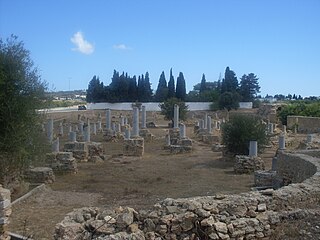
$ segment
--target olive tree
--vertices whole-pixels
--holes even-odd
[[[36,160],[38,151],[44,148],[44,142],[40,138],[40,115],[36,110],[42,107],[46,101],[45,94],[46,84],[41,79],[37,69],[30,58],[29,51],[24,48],[24,44],[16,36],[12,36],[6,40],[0,39],[0,137],[0,182],[5,185],[10,181],[7,177],[17,175],[30,164],[30,161]]]

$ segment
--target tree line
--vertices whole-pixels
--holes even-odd
[[[135,75],[132,77],[126,73],[122,72],[121,76],[118,71],[114,70],[111,82],[108,86],[104,86],[103,82],[97,76],[93,76],[92,80],[89,83],[87,91],[87,102],[133,102],[137,101],[142,102],[159,101],[161,102],[169,98],[175,97],[185,102],[186,94],[186,86],[184,77],[181,71],[178,77],[177,80],[176,88],[174,78],[172,74],[172,70],[170,70],[170,80],[167,85],[167,83],[165,78],[164,71],[160,76],[158,87],[154,95],[152,90],[148,71],[137,78]]]
[[[201,82],[195,85],[193,90],[186,94],[186,82],[182,72],[179,73],[175,84],[175,79],[172,73],[172,68],[170,71],[169,81],[167,82],[164,71],[161,73],[156,91],[152,91],[148,71],[145,75],[135,76],[132,77],[126,73],[119,74],[115,69],[109,86],[104,86],[103,82],[95,75],[89,83],[87,93],[87,102],[150,102],[150,101],[163,102],[171,98],[176,98],[182,101],[199,101],[214,102],[217,108],[223,109],[224,108],[230,109],[237,108],[239,101],[253,101],[256,97],[260,89],[257,76],[253,73],[245,74],[241,77],[239,82],[234,71],[227,67],[225,71],[224,78],[213,82],[207,82],[204,73],[202,76]]]

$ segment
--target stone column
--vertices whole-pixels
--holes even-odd
[[[90,134],[90,124],[89,124],[85,127],[84,132],[84,142],[90,142],[91,139],[89,138],[91,137]]]
[[[70,123],[69,128],[69,129],[68,133],[72,132],[72,125]]]
[[[52,141],[52,152],[59,152],[59,137],[56,138],[56,139]]]
[[[60,123],[59,126],[59,135],[62,136],[63,136],[64,132],[63,125],[63,123]]]
[[[175,104],[174,107],[174,128],[177,129],[179,128],[179,105]]]
[[[121,126],[125,126],[125,117],[123,116],[121,116],[120,121]]]
[[[133,107],[133,122],[132,137],[138,137],[139,135],[139,109],[137,107]]]
[[[141,117],[142,115],[142,121],[141,128],[144,129],[146,128],[146,107],[144,106],[142,106],[142,112]]]
[[[207,130],[210,135],[212,132],[212,125],[211,127],[212,122],[211,119],[212,121],[211,116],[207,116]]]
[[[199,127],[200,129],[204,129],[204,121],[205,120],[201,119],[199,121]]]
[[[274,126],[273,123],[269,123],[268,126],[268,132],[269,134],[273,134],[274,130]]]
[[[279,138],[279,150],[285,150],[285,135],[280,135]]]
[[[121,133],[121,125],[122,124],[118,123],[116,125],[116,131],[117,133]]]
[[[111,130],[115,132],[116,130],[116,124],[117,123],[113,122],[111,124]]]
[[[98,131],[101,131],[102,127],[101,121],[100,119],[97,123],[98,127],[97,125]]]
[[[257,141],[250,141],[249,146],[249,157],[257,157],[258,150]]]
[[[93,135],[96,135],[97,131],[96,123],[94,121],[93,126],[93,130],[92,128]]]
[[[186,138],[186,127],[182,122],[180,125],[180,139],[182,139]]]
[[[286,134],[287,133],[286,129],[286,125],[283,125],[283,134]]]
[[[1,184],[0,186],[0,239],[7,240],[11,239],[10,238],[8,230],[9,218],[11,214],[12,210],[11,209],[11,195],[10,190],[3,188]]]
[[[131,136],[130,132],[131,134],[130,129],[130,128],[128,125],[125,129],[125,139],[128,140],[129,140]]]
[[[76,142],[76,132],[71,132],[73,131],[69,132],[69,141],[72,142]]]
[[[49,119],[47,123],[47,135],[49,142],[52,142],[53,138],[53,119]]]
[[[313,141],[313,134],[308,134],[307,137],[307,143],[312,143]]]
[[[106,128],[107,130],[111,130],[111,111],[112,110],[108,109],[106,111]]]
[[[75,125],[75,131],[78,132],[79,132],[79,126],[77,125]]]
[[[124,125],[128,125],[128,118],[126,116],[124,119]]]
[[[204,120],[204,129],[207,129],[207,121],[208,115],[209,114],[205,113]]]
[[[272,162],[272,171],[276,171],[277,169],[277,157],[273,157]]]
[[[82,136],[83,134],[84,128],[84,124],[85,123],[81,122],[79,124],[79,131]]]
[[[171,145],[170,134],[166,134],[165,138],[166,142],[166,146],[170,146]]]

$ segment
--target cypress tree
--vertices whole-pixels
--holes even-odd
[[[186,95],[186,86],[184,77],[182,72],[180,72],[178,78],[177,77],[176,93],[176,98],[181,99],[179,100],[185,101]]]
[[[168,93],[167,81],[166,80],[164,71],[163,71],[160,76],[158,85],[155,96],[155,100],[161,102],[162,102],[167,99]]]
[[[172,74],[172,67],[170,70],[170,78],[168,84],[168,98],[176,97],[175,96],[175,85],[174,78]]]

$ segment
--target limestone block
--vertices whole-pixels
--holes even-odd
[[[33,183],[45,183],[50,184],[54,182],[55,180],[55,176],[53,172],[53,169],[48,167],[35,167],[37,168],[28,169],[25,173],[25,178],[28,182]]]
[[[125,156],[143,156],[144,152],[144,139],[142,138],[134,138],[132,139],[125,139],[124,142],[123,151]]]
[[[176,145],[171,145],[169,147],[170,149],[170,153],[173,154],[187,153],[192,151],[192,146],[188,146]]]
[[[139,134],[140,136],[144,138],[145,141],[149,142],[153,140],[154,139],[154,135],[147,129],[140,129]]]
[[[103,147],[102,143],[92,142],[91,142],[87,144],[89,157],[98,156],[102,156],[103,154]]]
[[[186,146],[192,146],[192,140],[188,138],[184,138],[186,139],[179,139],[177,143],[177,145]]]
[[[245,173],[246,174],[251,173],[257,170],[264,170],[264,164],[263,160],[259,157],[252,157],[241,155],[236,155],[235,160],[234,171],[237,173],[241,174]]]
[[[209,144],[218,143],[220,142],[220,137],[216,135],[209,134],[206,134],[201,136],[202,138],[201,140],[205,143]]]
[[[255,171],[254,176],[254,182],[256,187],[262,187],[269,186],[273,186],[273,183],[276,176],[276,171],[267,171],[257,170],[259,171]]]

